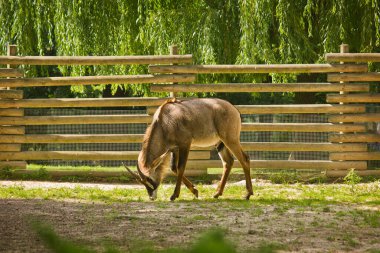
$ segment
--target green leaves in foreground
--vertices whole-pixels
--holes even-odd
[[[46,225],[37,222],[33,224],[33,226],[37,233],[51,250],[53,251],[51,252],[62,253],[67,253],[71,252],[82,253],[86,253],[95,252],[90,250],[83,246],[76,245],[70,241],[61,238],[56,234],[52,228]]]
[[[195,243],[188,249],[181,249],[177,248],[167,249],[159,251],[163,253],[236,253],[237,251],[233,245],[228,241],[224,237],[223,231],[219,230],[210,230],[201,236],[196,243]],[[46,225],[36,222],[33,226],[38,235],[42,238],[47,247],[56,253],[70,253],[75,252],[82,253],[86,253],[97,252],[90,249],[85,246],[73,243],[69,240],[64,239],[58,236],[52,228]],[[263,245],[251,252],[265,252],[269,253],[274,252],[281,247],[277,245],[268,244],[270,245]],[[154,249],[146,249],[142,250],[137,249],[130,252],[148,253],[153,252],[158,252]],[[107,253],[116,253],[120,251],[113,248],[103,250]]]

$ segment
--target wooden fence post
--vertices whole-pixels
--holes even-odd
[[[349,45],[347,44],[343,44],[341,45],[340,46],[340,54],[344,54],[349,53]],[[344,156],[335,155],[338,153],[330,153],[330,160],[334,160],[345,161],[346,159],[340,160],[338,157],[342,157]],[[339,95],[346,95],[350,92],[346,91],[341,91],[340,90]],[[330,123],[331,122],[335,122],[335,120],[333,120],[334,116],[335,115],[331,115],[329,118]],[[353,123],[337,122],[337,124],[348,124],[353,125]],[[342,84],[346,84],[349,82],[347,81],[341,81],[340,79],[339,83]],[[340,106],[341,105],[344,105],[346,102],[339,101]],[[339,135],[343,135],[348,133],[340,132],[339,131]],[[341,64],[345,64],[344,60],[339,63]],[[343,112],[338,113],[343,116],[344,112]],[[352,168],[347,168],[347,173],[349,169],[351,169]],[[347,160],[351,160],[349,159],[347,159]],[[341,143],[343,142],[338,142]],[[365,144],[367,143],[362,143]],[[366,167],[367,169],[367,164]],[[342,71],[341,73],[343,73]]]
[[[344,54],[345,53],[349,53],[349,45],[347,44],[344,44],[340,45],[340,53]],[[347,94],[347,92],[341,91],[340,92],[341,95],[346,94]],[[344,62],[339,62],[342,64],[344,64]],[[342,81],[340,81],[340,83],[345,83]],[[340,104],[343,104],[341,101]]]
[[[177,45],[174,45],[170,46],[170,55],[178,55],[178,47]],[[178,95],[174,92],[170,92],[170,97],[173,98],[177,96]],[[174,83],[172,84],[176,84],[178,83]],[[175,65],[177,64],[172,64]]]
[[[340,47],[340,52],[341,54],[348,53],[349,53],[349,45],[347,44],[341,44]],[[341,95],[348,94],[348,92],[344,91],[340,91],[339,94]],[[344,104],[343,102],[339,102],[339,104],[343,105]],[[344,81],[340,81],[341,84],[345,83]],[[340,62],[340,64],[345,64],[345,62]],[[343,122],[339,122],[339,124],[344,124]],[[343,114],[343,112],[340,112],[340,114]],[[343,134],[343,132],[340,132],[340,134]]]
[[[25,132],[25,128],[21,126],[3,125],[5,126],[0,126],[0,138],[2,134],[3,135],[23,135]],[[13,91],[10,87],[2,88],[3,91],[0,96],[0,100],[7,100],[22,99],[23,95],[22,91]],[[13,117],[20,117],[24,116],[24,110],[17,108],[12,108],[8,109],[2,109],[0,112],[0,117],[12,118]],[[26,169],[26,161],[10,161],[4,160],[6,161],[0,161],[0,168],[8,168]],[[7,152],[21,152],[21,144],[9,143],[0,143],[0,150]],[[7,45],[7,56],[17,56],[17,45]],[[17,65],[13,65],[7,64],[7,68],[9,69],[13,68],[17,68]],[[10,76],[6,78],[11,78]]]

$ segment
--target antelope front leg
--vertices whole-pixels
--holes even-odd
[[[178,155],[179,153],[178,160],[177,177],[175,189],[173,194],[170,198],[171,201],[173,201],[177,198],[179,197],[181,185],[183,178],[185,168],[189,153],[190,147],[189,145],[189,147],[181,149],[179,149]]]
[[[179,150],[177,149],[172,152],[171,163],[171,170],[177,175],[178,175],[177,171],[178,171]],[[193,194],[197,199],[198,197],[198,191],[195,187],[190,180],[188,180],[183,174],[182,179],[182,181],[185,185]]]

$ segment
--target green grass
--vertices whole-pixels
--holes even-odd
[[[27,167],[27,173],[24,171],[14,170],[7,168],[0,170],[0,179],[6,180],[10,179],[15,180],[32,180],[55,181],[80,182],[92,182],[96,181],[103,182],[130,182],[131,179],[123,166],[112,167],[92,166],[56,166],[36,164],[29,164]],[[284,184],[282,183],[290,184],[300,182],[322,183],[328,180],[324,174],[318,171],[272,170],[264,170],[256,169],[252,171],[252,177],[267,179],[273,183]],[[194,181],[209,183],[220,178],[222,172],[222,168],[207,168],[207,174],[194,177],[192,177]],[[233,168],[229,180],[231,181],[244,179],[243,170],[240,168]],[[96,172],[109,172],[126,173],[122,176],[95,176]],[[73,175],[62,175],[52,174],[53,170],[55,172],[59,171],[72,172]],[[131,170],[136,170],[136,166],[130,166]],[[173,181],[174,177],[169,177],[168,179]]]
[[[182,186],[180,198],[169,205],[169,199],[174,189],[174,185],[165,185],[160,187],[158,198],[153,204],[163,212],[167,211],[180,210],[176,213],[173,213],[174,217],[182,220],[180,228],[174,226],[173,230],[191,226],[200,226],[211,220],[225,219],[227,209],[235,213],[248,212],[254,218],[258,216],[261,222],[243,232],[250,236],[261,237],[273,219],[291,215],[295,212],[303,218],[303,213],[307,214],[313,211],[314,215],[305,220],[295,219],[294,224],[289,226],[298,233],[310,233],[310,231],[318,231],[318,228],[329,227],[329,231],[340,229],[341,223],[345,221],[355,227],[338,234],[326,234],[325,240],[337,243],[341,241],[348,251],[362,246],[363,242],[356,235],[356,229],[380,229],[380,212],[378,208],[380,204],[380,181],[356,184],[353,192],[351,184],[296,184],[284,185],[276,184],[254,185],[254,195],[250,201],[242,200],[246,187],[235,185],[227,185],[224,195],[217,200],[212,198],[216,186],[204,185],[197,185],[200,195],[200,199],[196,200],[186,188]],[[116,203],[141,202],[142,206],[151,203],[145,190],[141,187],[129,189],[119,188],[108,190],[80,186],[73,188],[62,187],[52,188],[28,188],[21,186],[0,187],[0,199],[43,199],[59,201],[72,201],[84,203],[101,203],[109,206],[103,217],[106,222],[117,222],[125,217],[125,213],[112,204]],[[263,241],[262,245],[258,244],[248,252],[276,252],[287,247],[296,249],[300,245],[296,242],[291,243],[268,241]],[[141,221],[140,217],[131,215],[128,221],[137,226]],[[66,245],[64,240],[63,246],[80,250],[82,246]],[[310,235],[311,240],[319,235],[312,233]],[[172,249],[164,252],[178,252]],[[87,248],[82,252],[91,252]],[[155,252],[138,250],[137,252]],[[194,208],[201,211],[193,212]],[[265,217],[268,211],[270,216]],[[193,252],[185,250],[180,252]],[[236,222],[244,222],[237,219]],[[147,245],[144,241],[143,245]]]
[[[269,204],[285,204],[278,207],[278,212],[283,213],[289,208],[285,205],[295,205],[299,207],[306,207],[322,205],[321,211],[328,211],[328,204],[343,203],[357,203],[369,205],[380,205],[380,182],[360,184],[355,186],[355,192],[352,193],[350,185],[340,184],[326,184],[306,185],[302,184],[286,185],[276,185],[254,186],[254,192],[253,201],[242,201],[242,197],[245,192],[245,186],[227,185],[224,195],[220,199],[229,201],[230,208],[248,208],[252,203]],[[11,187],[0,187],[0,198],[45,199],[59,200],[66,199],[73,199],[87,201],[94,201],[110,203],[137,201],[148,201],[148,197],[145,189],[140,188],[136,189],[126,189],[118,188],[110,190],[104,190],[97,188],[88,188],[79,186],[75,188],[39,188],[27,189],[21,186],[13,186]],[[200,196],[199,202],[219,201],[212,198],[215,190],[214,187],[203,185],[197,185]],[[168,201],[174,189],[174,185],[160,187],[158,194],[158,202],[164,201]],[[187,189],[183,187],[179,201],[193,201],[193,196]]]

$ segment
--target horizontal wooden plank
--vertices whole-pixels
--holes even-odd
[[[364,113],[366,110],[365,105],[342,105],[320,104],[298,104],[294,105],[234,105],[239,110],[241,114],[301,114],[306,113],[304,114],[335,113],[341,113],[339,112],[348,113]]]
[[[157,106],[152,106],[154,107],[151,106],[146,108],[146,113],[149,115],[154,115],[154,114],[158,108]]]
[[[380,53],[347,53],[341,54],[343,53],[327,53],[325,56],[326,61],[331,62],[380,62]]]
[[[25,127],[21,126],[0,126],[0,135],[20,135],[25,134]]]
[[[143,134],[114,134],[84,135],[80,134],[76,135],[42,134],[34,134],[30,135],[1,135],[0,143],[20,143],[18,144],[27,143],[141,143],[143,139]],[[241,142],[242,146],[245,151],[366,151],[367,147],[366,144],[343,144],[321,143],[305,143],[283,142]],[[203,150],[210,150],[215,148],[214,146],[209,148],[203,148]]]
[[[367,144],[350,144],[316,143],[311,143],[289,142],[243,142],[241,143],[243,150],[248,151],[302,151],[300,152],[307,151],[307,152],[314,151],[321,152],[342,151],[367,151]]]
[[[333,74],[329,74],[328,77],[328,82],[351,81],[355,82],[372,81],[380,81],[380,73],[376,72],[373,72],[369,73],[353,73]]]
[[[365,105],[345,104],[346,105],[318,104],[295,104],[291,105],[235,105],[241,114],[315,114],[346,113],[363,113],[367,111]],[[147,107],[147,115],[153,115],[158,108],[156,105],[155,107]],[[1,107],[1,100],[0,102],[0,109]]]
[[[19,151],[21,150],[21,146],[20,144],[16,144],[10,143],[4,144],[0,143],[0,152],[5,151]],[[1,139],[3,137],[1,136],[0,136]]]
[[[91,171],[69,170],[47,170],[45,173],[50,176],[54,178],[55,177],[79,176],[88,177],[116,177],[125,176],[130,177],[130,175],[126,170],[125,172],[119,171]],[[207,174],[207,170],[196,170],[186,169],[184,174],[189,177],[194,176],[198,176]],[[34,170],[17,169],[12,171],[13,174],[20,175],[34,174],[37,172]],[[174,174],[170,172],[169,171],[168,176],[174,176]],[[131,180],[135,181],[134,179]]]
[[[0,56],[0,64],[34,65],[118,65],[141,64],[169,64],[192,63],[192,55],[153,55],[151,56]]]
[[[41,86],[43,87],[50,86],[83,85],[111,84],[129,84],[152,83],[160,83],[183,82],[191,82],[195,81],[195,75],[116,75],[112,76],[90,76],[68,77],[52,77],[30,78],[1,79],[0,80],[0,87],[36,87]]]
[[[4,100],[1,100],[2,99],[22,99],[23,97],[23,91],[21,90],[10,90],[2,89],[0,88],[0,102]]]
[[[54,160],[62,160],[60,159],[69,160],[136,160],[138,156],[139,151],[25,151],[21,152],[0,152],[0,160]]]
[[[349,170],[346,170],[326,171],[326,176],[329,177],[344,177],[350,172],[350,168]],[[359,170],[354,172],[360,176],[380,176],[380,170]]]
[[[137,160],[140,151],[24,151],[20,152],[0,152],[0,160],[10,160],[8,161],[17,160],[97,160],[95,161],[104,160],[118,160],[122,161],[129,160]],[[210,153],[206,151],[191,151],[189,154],[189,159],[197,159],[201,160],[210,158]]]
[[[262,169],[297,169],[330,170],[338,170],[354,168],[358,170],[363,170],[367,169],[367,163],[364,161],[339,161],[299,160],[251,160],[250,165],[253,169],[257,168]],[[197,168],[218,168],[222,167],[222,162],[219,160],[189,160],[186,167]],[[242,168],[239,162],[235,161],[233,168]]]
[[[371,134],[365,133],[361,134],[355,133],[357,134],[329,134],[329,141],[332,142],[354,143],[365,143],[380,142],[380,135],[378,134]]]
[[[142,143],[144,134],[29,134],[27,135],[1,135],[0,143]]]
[[[0,117],[0,125],[56,125],[79,124],[118,124],[141,123],[151,123],[152,117],[148,115],[142,114],[133,114],[131,115],[94,115],[56,116],[36,116],[14,117]]]
[[[343,72],[367,72],[369,67],[365,64],[360,65],[356,64],[286,64],[256,64],[254,65],[187,65],[183,66],[163,65],[157,65],[149,66],[150,73],[170,73],[203,74],[226,73],[296,73],[320,73]]]
[[[337,123],[338,122],[380,122],[380,113],[364,113],[362,114],[348,114],[334,115],[330,115],[329,118],[329,122],[333,122]]]
[[[22,70],[21,69],[9,68],[0,68],[0,77],[23,77],[23,75],[24,75]]]
[[[24,161],[0,161],[0,169],[26,169],[27,165],[28,164]]]
[[[220,83],[218,84],[176,84],[156,85],[152,85],[150,88],[151,91],[156,92],[333,92],[345,91],[347,92],[358,91],[369,92],[369,84],[362,84],[354,83],[356,84],[347,83],[343,84],[339,83],[255,83],[257,84],[249,83]]]
[[[346,152],[334,153],[330,153],[330,160],[338,160],[351,161],[376,160],[380,160],[380,152],[376,152],[372,151],[374,152]]]
[[[364,94],[345,94],[341,95],[337,94],[328,94],[326,100],[329,103],[337,103],[341,102],[348,103],[379,103],[380,101],[380,94],[362,93]]]
[[[0,116],[23,116],[24,114],[24,109],[16,109],[10,108],[12,109],[0,109]],[[0,101],[1,103],[1,99]]]
[[[69,107],[122,107],[145,106],[153,107],[148,109],[148,114],[153,114],[159,105],[160,105],[168,99],[166,98],[82,98],[84,99],[76,98],[56,98],[50,99],[33,99],[11,100],[0,100],[0,108],[55,108],[60,107],[64,108]],[[297,113],[337,113],[341,112],[348,113],[360,113],[365,112],[365,105],[340,105],[318,104],[300,104],[298,105],[236,105],[235,107],[243,114],[278,114],[282,113],[286,114]]]
[[[273,131],[296,132],[366,132],[366,127],[362,124],[343,124],[321,123],[242,123],[242,131]]]
[[[124,107],[147,106],[158,106],[165,102],[168,98],[144,97],[133,97],[129,98],[61,98],[39,99],[33,99],[11,100],[0,100],[0,108],[15,108],[13,107],[22,108],[54,108],[93,107]]]

